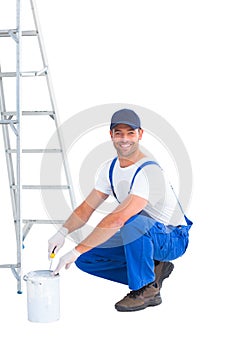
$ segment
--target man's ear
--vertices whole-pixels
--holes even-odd
[[[109,131],[111,139],[113,138],[113,131],[111,129],[110,132]]]
[[[144,130],[140,128],[138,131],[139,131],[139,140],[143,139],[142,138],[142,137]]]

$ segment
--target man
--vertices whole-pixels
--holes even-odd
[[[188,244],[188,232],[192,224],[184,215],[180,205],[160,166],[155,162],[147,157],[139,148],[139,142],[142,138],[143,132],[140,119],[134,111],[127,109],[122,109],[114,113],[111,120],[110,133],[113,144],[117,152],[117,158],[106,162],[99,172],[95,187],[83,202],[74,211],[62,227],[49,241],[49,256],[52,252],[56,254],[63,245],[67,235],[86,224],[92,214],[110,195],[114,196],[118,203],[117,207],[104,217],[88,236],[71,251],[61,257],[54,274],[58,273],[62,267],[68,268],[73,262],[84,271],[97,276],[128,285],[132,291],[114,305],[118,311],[135,311],[158,305],[162,302],[160,291],[163,280],[169,276],[173,269],[173,264],[169,261],[177,258],[184,254]]]

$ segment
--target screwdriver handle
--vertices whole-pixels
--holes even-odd
[[[56,246],[51,253],[50,255],[50,259],[56,258],[55,257],[56,254],[55,253]]]

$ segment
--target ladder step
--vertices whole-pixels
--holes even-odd
[[[47,190],[45,189],[52,190],[64,189],[68,189],[71,187],[67,185],[23,185],[22,188],[25,189],[32,189],[37,190],[38,188],[38,190],[42,189]]]
[[[35,115],[36,116],[41,115],[39,116],[44,115],[54,116],[55,114],[55,112],[53,111],[22,111],[22,115],[27,116],[31,116]],[[15,116],[18,113],[15,111],[9,111],[7,112],[1,112],[1,115],[7,117]]]
[[[3,125],[12,124],[16,124],[19,122],[16,120],[0,120],[0,126],[2,124]]]
[[[11,37],[11,34],[10,33],[14,34],[14,35],[18,33],[17,29],[11,29],[7,30],[0,30],[0,37]],[[22,31],[22,36],[37,36],[38,34],[38,32],[34,30],[24,30],[26,31]]]
[[[17,265],[19,264],[2,264],[1,263],[0,268],[11,268],[12,269],[20,267]]]
[[[47,73],[47,67],[45,68],[40,71],[33,71],[21,72],[20,75],[22,77],[28,77],[45,76]],[[9,77],[16,77],[16,72],[1,72],[0,74],[0,78]]]
[[[48,220],[44,219],[46,220],[38,219],[24,219],[21,221],[25,224],[30,224],[28,223],[33,224],[62,224],[66,221],[64,220]]]
[[[24,185],[23,184],[22,189],[31,190],[40,190],[42,189],[47,190],[51,190],[70,189],[70,186],[68,185]],[[11,185],[10,188],[14,190],[17,189],[17,185]]]
[[[0,77],[16,77],[16,72],[0,72]]]
[[[37,153],[62,153],[62,150],[60,149],[24,149],[23,148],[22,153],[34,153],[32,154]],[[17,153],[16,149],[8,149],[7,148],[6,153],[10,154],[11,153]]]

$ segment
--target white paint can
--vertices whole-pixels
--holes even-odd
[[[60,316],[60,296],[59,275],[53,275],[53,272],[49,270],[39,270],[30,272],[22,278],[26,281],[27,289],[27,302],[28,320],[32,322],[39,322],[44,323],[51,322],[59,320]]]

